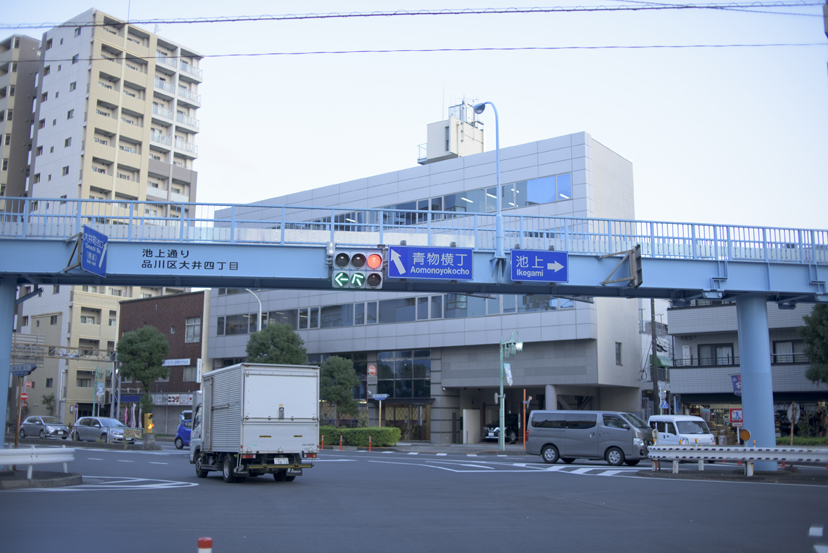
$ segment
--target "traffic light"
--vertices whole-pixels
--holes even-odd
[[[143,416],[144,421],[143,427],[144,425],[144,433],[148,434],[152,434],[154,426],[153,419],[153,413],[144,413]]]
[[[383,266],[384,254],[382,249],[337,249],[334,253],[332,271],[331,275],[333,288],[338,289],[381,289],[383,282]]]

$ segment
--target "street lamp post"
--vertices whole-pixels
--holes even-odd
[[[504,243],[505,237],[502,213],[502,191],[500,187],[500,166],[499,143],[499,122],[497,109],[493,103],[487,101],[476,104],[473,108],[476,114],[483,114],[487,104],[491,106],[495,116],[496,150],[495,149],[496,159],[496,182],[497,186],[496,195],[496,246],[495,259],[497,263],[505,262],[504,249]]]
[[[262,304],[259,298],[253,291],[249,289],[244,289],[253,295],[256,299],[258,303],[259,307],[257,323],[257,332],[260,332],[262,328]]]
[[[500,347],[500,388],[499,401],[500,405],[499,414],[499,437],[498,435],[499,450],[504,452],[505,448],[504,436],[505,432],[504,424],[505,416],[504,377],[504,359],[523,350],[523,344],[520,340],[518,331],[513,331],[509,339],[505,340],[501,336]]]

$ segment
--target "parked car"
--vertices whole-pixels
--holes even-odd
[[[107,417],[81,417],[74,425],[72,431],[72,439],[75,441],[91,441],[96,442],[100,440],[106,443],[121,443],[124,439],[124,424],[115,419]],[[128,438],[127,443],[134,443],[134,438]]]
[[[515,414],[506,414],[504,420],[504,428],[505,430],[504,441],[511,444],[516,443],[520,434],[519,425],[519,415]],[[499,419],[486,425],[484,429],[484,440],[499,440]]]
[[[177,449],[181,449],[185,446],[189,446],[190,442],[192,423],[192,419],[181,419],[181,422],[178,427],[176,437],[174,441],[175,446]]]
[[[64,440],[68,438],[70,432],[68,426],[55,417],[47,416],[30,416],[23,421],[19,430],[19,435],[21,439],[27,436],[37,436],[42,439],[50,437],[60,437]]]

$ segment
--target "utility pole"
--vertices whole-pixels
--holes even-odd
[[[657,335],[656,326],[655,303],[654,297],[650,299],[651,318],[651,372],[653,399],[653,415],[655,415],[660,399],[658,385],[657,360]]]

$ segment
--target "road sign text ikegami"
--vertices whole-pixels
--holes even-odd
[[[568,282],[568,252],[539,250],[511,250],[511,280],[518,281],[563,282]]]

